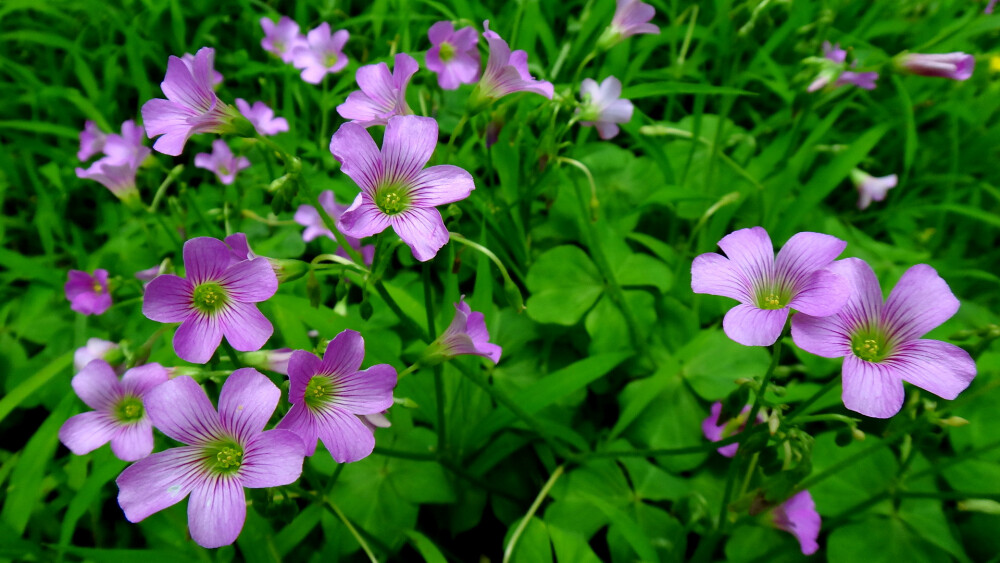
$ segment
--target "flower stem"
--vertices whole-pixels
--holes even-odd
[[[446,399],[443,378],[443,367],[439,365],[434,367],[434,381],[438,442],[437,446],[439,452],[445,452],[447,448],[447,439],[445,405]],[[424,301],[428,331],[430,335],[436,334],[435,323],[435,318],[430,264],[425,262],[422,266],[422,283],[424,291]]]
[[[333,500],[327,497],[325,500],[327,504],[344,524],[355,539],[359,544],[372,563],[378,563],[378,560],[367,543],[350,521]]]
[[[513,533],[509,542],[505,549],[503,559],[503,563],[509,562],[520,537],[554,484],[563,473],[565,469],[565,465],[559,465],[553,472],[536,497],[525,516],[521,520],[517,527]]]
[[[840,375],[834,377],[829,381],[823,385],[824,386],[802,403],[788,416],[784,418],[783,422],[787,424],[801,415],[806,412],[807,409],[840,382]]]

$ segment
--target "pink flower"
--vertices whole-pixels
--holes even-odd
[[[745,428],[751,407],[747,406],[734,418],[724,421],[720,420],[722,408],[722,403],[718,401],[712,404],[709,417],[704,420],[702,424],[703,435],[710,441],[717,442],[733,435],[741,433]],[[729,458],[734,457],[738,449],[739,443],[732,443],[717,449],[718,453]],[[755,424],[764,422],[764,417],[758,412]]]
[[[799,541],[802,553],[810,556],[818,550],[817,540],[821,526],[821,518],[816,510],[814,501],[808,491],[804,490],[797,493],[775,509],[772,514],[773,523],[776,527],[792,534]]]
[[[214,89],[218,89],[219,85],[223,82],[224,78],[221,73],[214,69],[214,64],[210,71],[211,81],[211,85]],[[186,53],[180,57],[193,75],[195,71],[195,55],[188,53]]]
[[[87,160],[96,154],[103,151],[106,135],[104,132],[99,129],[94,121],[86,120],[84,129],[80,133],[79,137],[80,141],[80,148],[77,154],[78,159],[82,162]]]
[[[660,29],[656,25],[649,23],[655,15],[655,8],[638,0],[617,0],[615,13],[610,27],[623,38],[638,34],[660,34]]]
[[[428,32],[428,37],[432,45],[426,54],[425,60],[427,68],[437,74],[439,86],[446,90],[455,90],[462,84],[473,84],[480,79],[480,54],[478,48],[478,34],[472,26],[456,31],[451,21],[440,21],[431,26]]]
[[[316,207],[311,205],[300,205],[294,216],[294,220],[301,225],[305,226],[302,236],[305,242],[309,242],[320,236],[325,236],[330,239],[336,241],[334,234],[326,227]],[[336,220],[350,207],[336,202],[332,191],[324,190],[318,198],[320,204],[330,217]],[[366,264],[371,264],[375,249],[373,245],[361,245],[360,239],[345,235],[345,239],[352,248],[360,251]],[[336,254],[343,257],[348,257],[346,250],[338,247]]]
[[[383,138],[381,151],[366,129],[356,123],[344,123],[331,138],[330,151],[342,165],[342,171],[354,180],[362,190],[349,208],[340,217],[336,225],[346,235],[359,239],[380,233],[390,226],[409,247],[418,261],[429,261],[450,238],[437,206],[465,199],[475,187],[471,174],[457,166],[441,165],[423,169],[437,147],[438,127],[435,119],[416,116],[396,116],[389,119]]]
[[[97,181],[110,190],[115,196],[124,201],[137,201],[139,196],[135,180],[138,169],[150,154],[151,150],[142,144],[145,137],[143,128],[130,119],[122,124],[121,134],[101,134],[100,149],[106,155],[86,169],[78,168],[74,169],[78,178]],[[91,140],[88,144],[88,149],[97,146],[96,141]],[[81,134],[81,139],[92,134],[85,129]]]
[[[621,99],[622,86],[619,80],[613,76],[609,76],[599,85],[592,79],[584,79],[581,85],[581,95],[583,102],[579,113],[581,125],[588,126],[595,125],[601,138],[606,140],[615,137],[619,131],[618,123],[626,123],[632,119],[633,105],[629,100]]]
[[[233,371],[223,385],[216,410],[204,390],[189,376],[181,376],[161,384],[146,395],[145,404],[153,424],[168,437],[185,445],[150,455],[125,469],[115,481],[119,487],[118,502],[130,522],[138,522],[191,496],[187,512],[191,538],[202,547],[213,548],[233,543],[239,535],[245,522],[247,503],[243,489],[273,487],[291,484],[301,476],[303,457],[303,443],[293,432],[278,429],[263,431],[280,398],[281,392],[269,379],[250,367]]]
[[[297,46],[292,51],[293,63],[296,68],[302,69],[301,78],[308,83],[317,84],[329,73],[340,72],[348,63],[348,58],[343,52],[343,48],[349,38],[349,32],[345,30],[339,30],[331,35],[329,23],[324,22],[308,33],[305,43]]]
[[[72,386],[79,397],[94,410],[70,417],[59,430],[59,438],[75,455],[84,455],[109,442],[115,456],[125,461],[136,461],[149,455],[153,449],[153,425],[147,415],[143,397],[151,390],[168,380],[168,373],[161,365],[152,363],[133,368],[126,372],[120,381],[111,366],[103,360],[97,358],[88,364],[72,380]]]
[[[897,58],[897,67],[904,71],[914,74],[925,76],[946,78],[958,81],[964,81],[971,77],[975,63],[975,59],[972,55],[961,52],[953,52],[944,54],[906,54]]]
[[[494,364],[498,363],[503,349],[495,344],[489,342],[490,337],[485,322],[483,313],[471,311],[469,305],[465,303],[463,294],[458,303],[454,303],[456,314],[448,328],[443,332],[429,348],[436,355],[446,359],[459,355],[477,355],[491,360]]]
[[[64,287],[65,297],[70,301],[72,310],[85,315],[99,315],[104,313],[112,304],[111,296],[108,290],[108,271],[103,269],[96,269],[93,276],[84,271],[71,270],[68,275],[68,280]]]
[[[489,45],[489,56],[485,72],[478,85],[480,99],[496,99],[512,93],[524,91],[538,94],[552,100],[554,88],[550,82],[536,80],[529,73],[527,62],[527,53],[522,50],[511,51],[507,43],[496,33],[489,29],[489,20],[484,22],[483,36]]]
[[[81,371],[85,367],[92,361],[97,360],[102,360],[106,361],[111,352],[120,350],[118,344],[94,337],[89,339],[86,345],[77,349],[74,354],[74,367],[77,372]]]
[[[293,406],[276,427],[296,432],[306,446],[306,456],[314,455],[318,438],[338,463],[353,462],[367,457],[373,450],[375,443],[373,432],[358,416],[379,414],[393,404],[392,390],[397,382],[396,370],[387,364],[378,364],[360,372],[364,356],[364,340],[358,332],[346,330],[336,336],[328,345],[322,359],[308,352],[300,350],[294,351],[288,365],[288,374],[290,382],[289,399]]]
[[[833,81],[833,88],[849,84],[868,90],[873,90],[876,86],[876,81],[880,75],[876,72],[856,72],[845,70],[847,52],[840,48],[839,44],[831,45],[828,41],[824,41],[823,48],[824,58],[829,62],[824,64],[820,73],[807,89],[808,92],[814,92],[828,85]],[[852,64],[852,68],[857,65],[857,60]]]
[[[274,111],[261,101],[255,102],[252,107],[243,99],[237,98],[235,102],[237,108],[243,116],[247,118],[254,126],[257,132],[262,135],[275,135],[289,130],[289,125],[286,119],[282,117],[274,118]]]
[[[295,21],[283,15],[276,26],[269,18],[261,17],[260,24],[266,36],[260,41],[263,49],[278,56],[286,63],[291,63],[293,59],[293,52],[296,47],[306,44],[306,38],[300,34],[300,27]]]
[[[395,56],[394,70],[391,74],[385,63],[361,66],[356,73],[356,79],[361,91],[351,92],[344,103],[336,108],[341,116],[365,127],[376,125],[386,125],[390,117],[397,115],[408,115],[413,113],[407,104],[405,97],[407,84],[419,67],[417,61],[405,53],[400,53]]]
[[[173,56],[169,58],[165,80],[160,84],[167,99],[151,99],[143,105],[141,113],[150,138],[162,135],[153,146],[156,151],[173,156],[180,155],[188,139],[195,133],[226,133],[235,131],[234,119],[240,115],[235,109],[219,100],[212,88],[212,79],[214,51],[206,46],[198,51],[190,68],[180,58]]]
[[[893,174],[883,177],[874,177],[858,169],[853,169],[850,175],[859,193],[859,199],[857,205],[859,209],[863,210],[870,206],[872,201],[883,201],[886,197],[888,191],[896,186],[898,180],[897,175]]]
[[[953,399],[970,384],[976,374],[976,364],[966,351],[952,344],[920,338],[954,315],[961,306],[946,283],[931,266],[919,264],[906,271],[885,301],[877,278],[869,265],[856,257],[834,262],[828,269],[849,283],[851,290],[848,302],[839,313],[827,316],[796,314],[792,320],[792,336],[796,345],[808,352],[827,358],[844,357],[842,398],[847,408],[869,417],[890,418],[901,409],[904,398],[903,380],[945,399]]]
[[[195,156],[195,167],[213,171],[224,185],[229,185],[233,183],[238,172],[249,167],[251,162],[244,156],[235,157],[226,142],[221,139],[215,139],[212,144],[213,153],[200,153]]]

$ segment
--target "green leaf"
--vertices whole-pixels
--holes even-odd
[[[652,376],[629,383],[619,395],[620,413],[619,418],[612,429],[609,439],[613,440],[618,436],[637,418],[641,415],[648,405],[658,397],[677,376],[679,365],[670,357],[670,362],[660,367]]]
[[[940,549],[923,541],[920,536],[912,534],[899,519],[892,518],[888,519],[872,516],[863,521],[839,527],[832,532],[828,539],[827,554],[830,563],[855,563],[862,560],[868,563],[934,563],[950,561],[950,557]]]
[[[626,513],[607,502],[601,497],[585,493],[587,500],[607,517],[613,527],[625,540],[642,561],[654,562],[659,560],[651,539],[638,523]]]
[[[0,422],[24,400],[30,396],[56,376],[65,370],[72,364],[74,352],[71,351],[59,356],[8,393],[0,402]]]
[[[810,492],[815,502],[817,510],[821,515],[829,516],[842,514],[848,509],[883,491],[891,484],[898,469],[898,462],[889,448],[880,448],[873,453],[841,469],[831,476],[811,487]],[[835,434],[825,433],[817,438],[813,450],[813,474],[818,473],[853,455],[862,449],[867,448],[878,442],[878,437],[869,435],[864,442],[853,442],[842,448],[835,444]],[[890,506],[887,500],[868,510],[887,512]]]
[[[432,541],[422,534],[414,530],[406,531],[407,538],[409,538],[414,547],[424,559],[425,563],[447,563],[446,558]]]
[[[934,499],[903,499],[898,510],[898,515],[910,528],[912,532],[938,547],[946,551],[964,563],[970,561],[962,546],[956,538],[942,508],[942,501]]]
[[[588,563],[601,563],[600,559],[591,548],[583,534],[577,531],[567,530],[549,523],[547,528],[555,553],[556,561],[561,562]]]
[[[620,308],[606,294],[586,316],[585,327],[591,338],[589,350],[591,354],[596,354],[623,351],[631,351],[635,349],[635,344],[631,338],[628,325]],[[627,306],[631,309],[641,334],[647,334],[656,321],[656,312],[653,298],[648,292],[628,290],[623,292]]]
[[[733,341],[719,329],[711,329],[702,332],[678,353],[683,364],[682,373],[688,383],[701,398],[711,401],[720,400],[737,388],[736,380],[743,378],[751,378],[763,375],[769,366],[770,360],[769,354],[764,348],[744,346]]]
[[[616,280],[624,287],[633,287],[646,286],[655,287],[661,293],[668,292],[673,282],[673,272],[660,260],[647,254],[639,253],[634,253],[629,255],[615,273]]]
[[[552,549],[549,538],[548,528],[544,522],[536,517],[532,517],[522,532],[511,554],[510,561],[514,563],[549,563],[553,562]],[[504,541],[504,546],[506,550],[510,537],[520,522],[520,518],[512,524]]]
[[[604,281],[596,267],[585,253],[578,247],[566,245],[554,248],[539,256],[528,272],[526,283],[531,294],[527,302],[527,310],[530,317],[538,322],[559,324],[569,326],[576,324],[587,310],[593,305],[604,290]]]
[[[750,96],[756,96],[757,94],[749,91],[736,88],[699,83],[690,83],[663,81],[659,82],[645,83],[627,87],[623,91],[622,98],[631,100],[649,97],[659,97],[677,94],[704,94]]]
[[[675,374],[666,382],[659,395],[655,396],[648,408],[630,426],[627,434],[633,443],[645,445],[650,448],[667,449],[698,446],[706,443],[701,431],[701,424],[707,414],[699,402],[688,389],[681,377]],[[671,471],[677,472],[691,469],[701,464],[709,454],[710,449],[700,453],[660,457],[659,462]],[[634,394],[643,390],[632,383],[622,392],[621,397],[626,402],[634,400]]]

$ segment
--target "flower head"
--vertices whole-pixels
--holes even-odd
[[[213,65],[210,69],[211,85],[213,89],[217,89],[224,79],[223,75],[219,71],[215,70]],[[192,74],[195,72],[195,55],[188,53],[186,53],[180,57],[184,63]]]
[[[435,119],[416,116],[396,116],[388,119],[381,151],[365,128],[355,123],[344,123],[332,137],[330,151],[342,165],[342,170],[357,183],[361,191],[352,204],[339,218],[336,226],[346,235],[360,239],[381,232],[390,226],[410,248],[419,261],[431,260],[450,237],[436,206],[465,199],[475,187],[471,174],[457,166],[441,165],[424,169],[437,144],[438,128]]]
[[[244,156],[235,157],[231,150],[225,141],[221,139],[215,139],[212,144],[213,149],[212,153],[200,153],[195,156],[195,166],[214,172],[223,184],[228,185],[233,183],[238,172],[249,167],[251,162]]]
[[[86,120],[84,129],[79,133],[80,148],[77,154],[78,159],[82,162],[87,160],[94,155],[103,151],[106,138],[106,134],[100,130],[94,121]]]
[[[98,360],[108,361],[110,365],[109,357],[114,356],[120,356],[118,344],[113,342],[93,337],[88,340],[86,345],[77,349],[74,354],[74,368],[78,372],[85,368],[91,361]]]
[[[74,270],[69,271],[68,280],[64,286],[65,297],[70,301],[72,310],[85,315],[101,315],[111,306],[112,301],[108,286],[108,271],[103,269],[96,269],[92,275],[84,271]]]
[[[186,445],[151,455],[126,468],[116,480],[119,487],[118,501],[129,521],[138,522],[191,496],[188,507],[188,524],[192,539],[201,546],[210,548],[231,544],[238,536],[246,519],[246,500],[243,488],[261,488],[288,485],[300,478],[304,456],[302,441],[292,432],[278,429],[263,431],[279,400],[281,391],[269,380],[251,367],[233,371],[223,385],[216,410],[203,389],[189,376],[181,376],[164,383],[146,395],[145,404],[153,424],[167,436]]]
[[[480,99],[496,99],[512,93],[524,91],[539,94],[551,100],[554,93],[554,87],[550,82],[537,80],[530,75],[527,63],[527,53],[522,50],[511,51],[507,43],[495,32],[489,30],[489,20],[484,22],[483,36],[489,45],[489,54],[486,69],[478,85]]]
[[[135,180],[138,169],[152,151],[143,145],[145,134],[143,128],[129,119],[122,124],[121,134],[102,135],[100,150],[106,155],[86,169],[77,167],[75,171],[79,178],[97,181],[106,187],[118,198],[127,202],[138,201],[138,193]],[[88,145],[91,147],[96,146],[93,142]],[[81,138],[85,137],[83,132]]]
[[[273,326],[254,304],[271,298],[277,290],[278,280],[268,260],[264,258],[236,261],[225,243],[213,238],[199,237],[188,240],[183,247],[184,264],[187,274],[187,279],[171,274],[160,275],[146,286],[142,310],[144,315],[154,321],[168,323],[181,322],[172,342],[178,357],[193,363],[204,363],[209,360],[224,336],[235,349],[241,351],[254,351],[260,349],[273,333]]]
[[[834,88],[845,85],[851,84],[867,90],[874,90],[879,76],[878,72],[857,72],[845,70],[847,53],[844,49],[840,48],[839,43],[831,45],[828,40],[823,42],[823,59],[820,59],[822,69],[817,77],[807,88],[807,92],[814,92],[826,86],[832,82]],[[857,66],[857,61],[853,61],[852,68]]]
[[[809,232],[798,233],[789,240],[775,258],[770,237],[762,227],[737,230],[726,236],[718,243],[728,258],[715,253],[707,253],[696,257],[692,265],[692,288],[695,293],[704,293],[737,299],[741,303],[727,313],[723,322],[724,331],[735,342],[750,346],[770,346],[780,336],[791,308],[817,316],[831,315],[839,311],[849,297],[849,286],[845,280],[825,269],[846,248],[846,242],[829,235]]]
[[[992,14],[994,10],[997,0],[989,0],[988,4],[984,10],[984,14]]]
[[[286,119],[282,117],[274,118],[274,111],[261,101],[256,101],[252,107],[243,99],[237,98],[235,102],[237,108],[243,116],[247,118],[253,125],[258,133],[262,135],[275,135],[289,130],[289,125]]]
[[[357,70],[356,79],[360,89],[349,94],[345,102],[337,107],[338,114],[367,128],[373,125],[386,125],[389,118],[395,115],[408,115],[413,113],[407,104],[405,97],[407,84],[419,67],[418,62],[406,53],[397,53],[392,74],[385,63],[366,65]]]
[[[481,57],[478,48],[478,34],[472,26],[456,31],[451,21],[439,21],[430,27],[428,34],[432,47],[427,51],[425,59],[427,68],[437,74],[439,86],[446,90],[455,90],[462,84],[472,84],[479,80],[481,71],[480,66]]]
[[[857,258],[848,258],[834,263],[828,269],[849,282],[851,288],[850,299],[840,312],[829,316],[797,314],[792,318],[792,337],[797,346],[810,353],[829,358],[844,357],[842,398],[847,408],[870,417],[889,418],[900,410],[904,397],[903,380],[946,399],[953,399],[970,384],[976,373],[975,363],[965,350],[948,343],[920,338],[955,314],[960,305],[948,286],[932,267],[922,264],[908,268],[885,302],[877,279],[869,264]]]
[[[459,355],[477,355],[490,359],[494,364],[498,364],[503,348],[488,341],[490,337],[485,322],[483,313],[477,312],[472,312],[470,306],[464,302],[464,294],[458,303],[454,303],[456,314],[448,328],[429,346],[423,362],[436,358],[443,360]]]
[[[282,16],[277,24],[265,17],[261,18],[260,23],[266,36],[261,41],[262,48],[278,56],[286,63],[291,63],[293,59],[293,52],[296,47],[306,44],[306,38],[301,35],[299,25],[294,21],[286,16]]]
[[[312,205],[300,205],[294,216],[294,220],[305,228],[301,236],[305,242],[309,242],[320,236],[325,236],[332,240],[336,240],[335,236],[325,225],[316,207]],[[336,202],[333,191],[325,190],[318,196],[318,201],[325,211],[336,221],[350,207]],[[361,245],[360,239],[345,234],[345,238],[352,248],[360,251],[366,264],[371,264],[375,250],[373,245]],[[348,257],[346,250],[338,247],[336,254],[344,257]]]
[[[821,518],[816,510],[814,501],[808,491],[802,490],[774,509],[772,513],[773,524],[778,528],[790,533],[799,541],[802,553],[809,556],[818,550],[817,540],[821,525]]]
[[[649,23],[655,15],[655,9],[650,5],[637,0],[617,0],[615,13],[609,26],[598,39],[598,45],[602,48],[607,49],[619,43],[624,39],[639,34],[660,34],[659,26]]]
[[[84,455],[109,442],[115,456],[125,461],[136,461],[149,455],[153,448],[153,426],[146,412],[144,398],[149,391],[168,380],[168,371],[155,362],[129,369],[120,380],[111,366],[103,359],[95,359],[89,363],[73,378],[71,383],[78,396],[94,410],[71,417],[60,427],[59,438],[74,454]]]
[[[702,428],[704,436],[713,443],[742,432],[745,428],[751,407],[747,406],[742,409],[739,415],[726,421],[720,421],[722,402],[714,402],[711,407],[710,416],[703,421]],[[738,449],[739,443],[733,443],[717,449],[718,453],[726,457],[733,457]],[[764,417],[758,412],[755,424],[764,422]]]
[[[325,22],[309,32],[304,43],[299,44],[292,51],[293,63],[296,68],[302,69],[301,77],[304,81],[314,84],[320,83],[326,74],[338,72],[348,64],[348,58],[343,52],[343,48],[349,38],[349,32],[345,30],[339,30],[331,35],[330,26]]]
[[[633,105],[629,100],[621,99],[622,86],[620,80],[610,75],[600,85],[595,81],[588,78],[583,80],[581,87],[582,106],[579,112],[581,125],[588,126],[595,125],[601,138],[606,140],[615,137],[619,131],[618,123],[626,123],[632,119]]]
[[[176,56],[169,57],[166,75],[161,87],[167,99],[151,99],[143,105],[141,113],[150,138],[162,135],[152,146],[156,151],[173,156],[180,155],[188,139],[195,133],[223,133],[235,131],[234,119],[240,116],[236,110],[219,100],[212,88],[214,49],[205,47],[197,52],[190,66]]]
[[[971,77],[974,69],[975,61],[974,56],[963,52],[954,52],[942,54],[905,54],[896,58],[896,66],[902,71],[924,76],[946,78],[958,81],[964,81]]]
[[[293,352],[288,365],[288,374],[290,382],[289,399],[293,406],[277,427],[295,432],[304,441],[307,456],[313,456],[318,438],[338,463],[358,461],[373,452],[375,442],[372,430],[363,423],[359,416],[377,414],[389,408],[393,403],[392,392],[397,380],[396,370],[387,364],[379,364],[359,372],[364,356],[364,340],[358,332],[347,329],[336,336],[328,345],[322,359],[306,351],[298,350]]]
[[[853,169],[851,173],[851,178],[859,193],[858,208],[862,210],[866,209],[870,205],[872,201],[884,201],[888,191],[896,186],[898,180],[897,175],[893,174],[883,177],[874,177],[858,169]]]

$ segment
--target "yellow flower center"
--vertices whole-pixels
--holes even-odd
[[[213,282],[206,282],[195,287],[192,300],[195,307],[201,311],[207,313],[214,313],[226,305],[228,301],[227,293],[220,284]]]
[[[443,42],[440,46],[439,57],[442,62],[447,62],[454,58],[455,54],[455,49],[451,44],[447,42]]]

